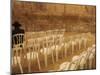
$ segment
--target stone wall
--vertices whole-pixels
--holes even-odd
[[[25,31],[39,31],[44,30],[55,29],[66,28],[66,31],[85,32],[92,31],[90,32],[95,32],[96,24],[95,20],[96,14],[95,10],[96,10],[95,6],[81,5],[64,4],[60,4],[48,3],[44,3],[28,2],[21,2],[14,0],[13,0],[12,9],[12,24],[15,21],[17,21],[21,23],[24,30],[25,28]]]

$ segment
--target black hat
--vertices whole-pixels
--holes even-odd
[[[22,25],[20,23],[16,21],[17,22],[14,22],[13,26],[16,27],[20,27]]]

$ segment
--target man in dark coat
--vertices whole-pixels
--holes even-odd
[[[13,36],[13,35],[22,33],[23,34],[24,34],[24,30],[19,28],[21,27],[21,24],[20,23],[16,21],[15,23],[14,21],[13,27],[14,25],[14,29],[12,31],[12,38]],[[17,44],[17,38],[15,36],[14,38],[12,41],[12,45],[13,45],[13,40],[14,40],[15,40],[15,44]],[[24,35],[22,38],[22,44],[23,42]]]
[[[14,26],[14,30],[12,31],[12,35],[20,33],[23,33],[24,35],[24,31],[25,30],[21,29],[20,30],[21,24],[16,21],[13,25]]]

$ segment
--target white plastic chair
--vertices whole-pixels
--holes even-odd
[[[89,56],[89,69],[92,69],[93,61],[94,58],[95,60],[95,49],[92,49],[92,50]]]
[[[24,34],[23,33],[17,34],[16,34],[12,36],[12,42],[13,48],[12,49],[14,54],[15,51],[16,62],[17,62],[21,73],[23,73],[23,71],[21,59],[18,59],[22,56],[22,52],[24,48],[24,42],[25,38],[24,40]],[[13,57],[14,57],[14,56],[13,55]],[[20,57],[19,58],[19,56],[20,56]]]
[[[88,56],[88,55],[87,51],[85,51],[81,53],[80,56],[81,57],[80,62],[80,69],[84,69],[86,67],[84,67],[87,62]]]
[[[59,66],[58,72],[59,71],[69,70],[70,62],[65,62],[63,63]]]
[[[69,68],[69,70],[77,70],[79,65],[80,59],[80,57],[78,56],[74,56],[72,59],[71,64]]]

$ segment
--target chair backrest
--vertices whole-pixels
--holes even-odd
[[[74,70],[78,69],[78,68],[80,61],[80,56],[74,56],[72,59],[69,69],[70,70]]]
[[[69,70],[70,62],[65,62],[63,63],[59,66],[59,67],[58,71],[65,70]]]
[[[83,51],[80,55],[81,60],[80,58],[80,64],[85,64],[88,58],[89,54],[87,51]]]
[[[36,43],[35,39],[27,39],[26,42],[26,46],[28,51],[34,51],[35,45],[36,44],[35,41]]]
[[[18,34],[14,34],[12,37],[12,42],[13,48],[23,47],[24,46],[24,42],[25,38],[24,40],[24,34],[22,33]]]
[[[95,57],[95,50],[96,49],[92,48],[89,56],[89,59],[91,59]]]

